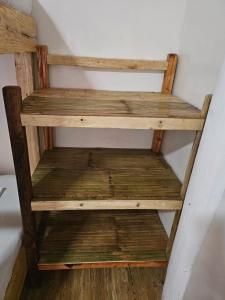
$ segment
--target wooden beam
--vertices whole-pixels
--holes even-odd
[[[24,127],[22,127],[20,116],[20,112],[22,105],[22,98],[21,89],[15,86],[13,87],[7,87],[3,88],[3,94],[8,125],[14,163],[17,182],[20,205],[23,227],[24,234],[23,235],[23,243],[26,251],[26,255],[28,268],[31,273],[36,269],[36,265],[38,256],[35,233],[35,223],[31,207],[32,191],[32,187],[30,171],[26,136]]]
[[[181,130],[202,130],[204,122],[204,119],[184,119],[178,118],[174,119],[170,118],[160,118],[138,117],[122,117],[90,116],[73,116],[51,115],[27,114],[21,113],[21,118],[23,126],[41,126],[64,127],[69,127],[92,128],[110,128],[133,129],[146,129]]]
[[[22,94],[22,98],[24,99],[33,92],[34,88],[33,81],[32,58],[32,54],[30,53],[22,53],[18,54],[15,54],[15,60],[16,72],[17,82],[18,84],[21,88]],[[26,132],[28,145],[28,149],[30,166],[31,174],[33,173],[40,159],[39,145],[38,134],[37,128],[32,126],[27,126],[26,128]]]
[[[193,144],[192,149],[187,168],[186,169],[185,175],[183,183],[181,190],[181,196],[183,200],[184,201],[188,187],[193,169],[196,157],[201,139],[203,131],[198,131],[197,130],[195,139]],[[175,238],[179,222],[182,210],[175,212],[175,215],[170,235],[167,247],[167,256],[170,257],[174,240]],[[211,100],[212,96],[213,95],[206,95],[204,103],[202,109],[202,115],[204,118],[206,120]]]
[[[32,204],[32,211],[46,211],[69,210],[106,210],[129,209],[146,209],[177,210],[181,209],[182,205],[182,201],[178,200],[119,200],[88,200],[84,201],[70,200],[65,201],[61,200],[44,199],[36,198],[38,199],[33,199]]]
[[[49,80],[49,71],[47,61],[48,52],[48,48],[49,47],[41,45],[43,46],[37,46],[36,49],[37,54],[38,70],[38,76],[39,88],[42,89],[49,88],[50,85]],[[45,127],[43,128],[44,148],[46,150],[51,150],[53,147],[53,129],[50,127]]]
[[[33,18],[25,14],[20,12],[13,8],[0,3],[0,37],[1,41],[0,46],[0,53],[10,53],[21,52],[19,53],[28,52],[35,52],[36,40],[35,41],[36,33],[36,26]]]
[[[169,54],[167,58],[168,63],[168,67],[164,74],[164,76],[162,88],[162,93],[167,94],[172,94],[173,85],[176,71],[178,59],[178,56],[175,54]],[[164,131],[162,130],[156,130],[154,132],[152,144],[152,151],[156,153],[159,153],[161,148],[162,143],[164,134]]]
[[[50,65],[55,65],[76,66],[81,68],[90,69],[104,70],[123,71],[143,71],[147,72],[152,71],[163,71],[167,70],[168,65],[168,61],[150,60],[142,60],[122,59],[102,58],[90,57],[72,56],[48,54],[47,63]]]

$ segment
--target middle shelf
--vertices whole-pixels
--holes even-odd
[[[62,148],[55,148],[44,153],[32,177],[33,187],[32,211],[68,210],[130,209],[147,209],[180,210],[182,207],[182,200],[180,194],[181,184],[175,174],[160,154],[155,154],[149,150],[112,149]]]

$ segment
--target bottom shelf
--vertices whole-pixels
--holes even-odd
[[[51,212],[48,218],[45,231],[40,246],[40,259],[38,263],[39,270],[73,269],[92,268],[125,267],[129,266],[152,267],[167,267],[167,262],[166,253],[167,235],[156,211],[138,211],[83,211]]]

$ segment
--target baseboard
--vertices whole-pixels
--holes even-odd
[[[25,251],[24,247],[21,247],[20,249],[13,268],[12,275],[12,276],[6,290],[4,300],[19,300],[22,291],[26,276],[27,272],[27,265],[26,260]]]

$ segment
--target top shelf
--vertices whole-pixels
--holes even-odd
[[[127,92],[105,91],[74,89],[52,89],[43,89],[35,92],[24,100],[21,115],[22,125],[27,126],[71,127],[108,128],[141,129],[183,130],[202,130],[205,119],[200,110],[189,104],[174,96],[160,93],[142,92]]]

